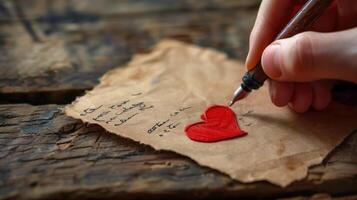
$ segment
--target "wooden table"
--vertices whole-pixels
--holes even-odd
[[[172,38],[223,51],[233,58],[244,59],[248,49],[248,39],[259,4],[259,0],[218,0],[214,1],[168,0],[147,0],[127,1],[103,0],[99,1],[83,0],[79,1],[19,0],[17,5],[9,1],[0,1],[0,56],[0,118],[0,199],[74,199],[119,197],[120,199],[157,198],[189,199],[196,198],[209,199],[242,197],[247,198],[274,198],[321,199],[329,197],[339,199],[356,199],[357,189],[357,132],[353,133],[318,166],[311,167],[306,178],[287,187],[283,188],[264,182],[257,182],[249,184],[240,183],[217,171],[200,166],[188,158],[166,151],[156,151],[149,147],[108,133],[99,126],[86,124],[65,115],[61,109],[76,98],[98,83],[98,78],[109,69],[125,64],[133,54],[146,52],[161,39]],[[22,24],[30,24],[36,35],[31,37]],[[351,99],[350,95],[341,95],[346,102],[355,103],[355,99]]]

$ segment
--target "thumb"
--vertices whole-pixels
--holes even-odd
[[[357,28],[344,31],[331,33],[304,32],[287,39],[278,40],[274,42],[265,49],[262,56],[262,63],[263,69],[268,76],[272,79],[280,81],[286,81],[299,82],[312,81],[322,79],[337,79],[349,81],[357,83]]]

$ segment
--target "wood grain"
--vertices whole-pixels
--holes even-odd
[[[248,40],[260,0],[203,0],[199,1],[185,0],[139,0],[135,1],[123,0],[103,0],[99,1],[87,0],[76,1],[66,0],[17,0],[24,11],[24,19],[29,22],[41,40],[40,44],[33,41],[9,8],[12,3],[0,7],[0,103],[7,103],[25,102],[35,104],[46,104],[41,106],[32,106],[25,104],[0,104],[0,199],[61,199],[112,198],[129,199],[146,198],[199,199],[277,197],[286,198],[317,193],[327,193],[331,196],[356,194],[357,134],[353,134],[328,157],[323,164],[310,169],[307,178],[284,189],[262,182],[243,184],[233,181],[225,175],[210,169],[199,166],[189,159],[170,152],[157,152],[151,148],[108,133],[98,126],[87,125],[66,116],[61,112],[62,106],[48,104],[53,103],[66,104],[98,83],[97,79],[108,70],[126,63],[133,54],[147,51],[162,38],[172,38],[206,47],[212,47],[225,52],[232,58],[244,59],[248,49]],[[34,62],[23,68],[15,67],[29,54]],[[356,95],[351,99],[350,91],[342,93],[339,98],[354,104]],[[63,56],[58,61],[46,54],[46,48]],[[46,63],[41,60],[51,61],[39,68],[35,63]],[[27,44],[25,49],[23,41]]]
[[[147,146],[142,145],[106,132],[98,126],[85,124],[64,115],[61,110],[61,106],[54,105],[32,106],[25,104],[0,105],[0,199],[62,199],[105,198],[120,197],[126,199],[149,197],[157,198],[167,197],[180,199],[205,198],[242,197],[246,198],[267,197],[285,197],[298,194],[328,193],[332,195],[345,194],[356,192],[357,176],[357,133],[352,134],[345,142],[332,152],[323,164],[310,169],[307,178],[286,188],[282,188],[263,182],[244,184],[234,181],[225,175],[204,167],[201,167],[189,159],[171,152],[158,152]]]
[[[17,0],[18,4],[23,8],[24,14],[28,19],[33,20],[41,18],[45,15],[58,16],[67,16],[67,19],[81,18],[84,19],[89,16],[94,15],[101,17],[114,17],[120,15],[126,15],[171,12],[196,11],[218,10],[245,9],[256,8],[259,4],[261,0],[203,0],[199,1],[189,0],[137,0],[133,1],[127,0],[102,0],[98,1],[88,0],[75,1],[71,0],[58,0],[54,1],[50,0]],[[6,18],[6,13],[0,16],[0,21],[7,21],[11,19]],[[11,8],[13,5],[4,4]]]
[[[34,104],[57,103],[63,104],[71,102],[77,96],[98,83],[98,78],[108,70],[124,64],[130,60],[132,55],[149,51],[151,47],[163,38],[172,38],[207,47],[212,47],[225,52],[230,56],[235,58],[244,59],[248,49],[248,38],[257,10],[258,1],[228,1],[224,3],[205,1],[198,3],[194,1],[178,1],[173,5],[172,10],[166,10],[169,5],[168,1],[136,1],[132,3],[128,1],[104,1],[107,3],[97,3],[100,1],[38,1],[22,1],[23,9],[34,30],[42,42],[34,42],[19,22],[3,19],[0,31],[0,55],[7,55],[24,48],[22,41],[28,39],[27,50],[33,52],[32,59],[37,63],[48,58],[40,51],[34,51],[39,45],[52,47],[47,44],[56,41],[62,45],[51,48],[67,53],[66,58],[70,62],[66,67],[54,69],[50,61],[46,67],[47,71],[42,71],[33,63],[31,74],[27,71],[29,67],[14,72],[17,63],[24,59],[25,53],[5,58],[0,56],[0,72],[4,75],[0,77],[0,102],[28,102]],[[151,4],[147,7],[141,7],[148,4]],[[48,2],[42,4],[35,2]],[[139,7],[144,10],[138,11]],[[66,2],[72,2],[67,5]]]

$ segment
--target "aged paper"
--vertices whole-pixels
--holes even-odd
[[[205,143],[195,142],[186,137],[184,130],[185,125],[195,122],[200,121],[200,116],[207,106],[214,104],[226,105],[245,70],[241,63],[229,59],[223,54],[211,49],[204,49],[186,44],[173,41],[163,41],[156,46],[151,53],[144,55],[138,55],[125,67],[118,68],[109,72],[103,76],[99,85],[85,95],[66,107],[65,111],[69,116],[100,125],[112,133],[146,144],[150,145],[156,149],[173,151],[191,158],[200,164],[219,170],[240,181],[247,182],[266,180],[281,186],[285,186],[306,176],[308,167],[320,163],[324,157],[350,133],[357,127],[357,109],[333,103],[325,112],[310,112],[302,115],[294,113],[287,108],[278,108],[271,104],[266,86],[233,106],[242,129],[248,132],[247,136],[217,143]]]

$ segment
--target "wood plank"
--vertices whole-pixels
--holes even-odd
[[[126,63],[133,54],[149,51],[151,47],[163,38],[172,38],[206,47],[212,47],[225,52],[230,56],[235,58],[244,59],[248,49],[248,39],[250,30],[256,14],[256,10],[232,9],[228,10],[193,12],[177,12],[153,13],[146,15],[130,15],[107,19],[100,19],[92,21],[68,21],[66,16],[55,18],[45,15],[47,20],[37,21],[31,25],[42,42],[34,42],[29,35],[19,23],[11,24],[3,24],[0,30],[0,71],[2,75],[0,79],[0,102],[28,102],[33,104],[54,103],[68,103],[84,91],[91,88],[98,83],[98,78],[108,70]],[[23,68],[25,62],[27,66]]]
[[[173,198],[178,199],[239,197],[248,198],[267,197],[271,198],[282,197],[291,197],[299,195],[311,195],[317,193],[327,193],[331,196],[356,193],[357,176],[357,132],[353,133],[348,139],[330,154],[323,164],[311,168],[306,178],[285,188],[281,188],[265,182],[259,182],[248,184],[244,184],[234,181],[225,175],[213,170],[198,165],[186,157],[164,151],[156,151],[151,148],[106,132],[98,126],[85,124],[64,115],[61,110],[62,106],[53,105],[33,106],[25,104],[13,104],[11,105],[0,105],[0,199],[54,199],[112,198],[118,196],[122,199],[145,198]]]
[[[325,194],[315,194],[311,196],[303,196],[284,198],[278,199],[281,200],[355,200],[357,199],[357,195],[340,196],[334,197],[329,196],[331,195]]]
[[[16,1],[5,1],[1,4],[9,10],[9,14],[3,13],[0,17],[0,21],[6,21],[11,20],[9,16],[15,5],[21,8],[25,17],[30,20],[37,20],[55,16],[59,18],[65,16],[69,21],[71,17],[73,21],[79,18],[87,19],[102,17],[112,17],[125,15],[142,14],[165,12],[170,12],[218,10],[245,9],[257,8],[262,0],[202,0],[198,1],[186,0],[137,0],[133,1],[129,0],[83,0],[79,1],[59,0],[54,1],[50,0],[18,0]]]

